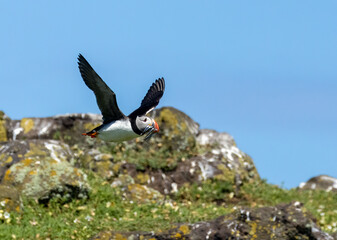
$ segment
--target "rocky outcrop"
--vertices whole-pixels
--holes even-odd
[[[85,183],[85,175],[75,167],[90,169],[106,179],[113,181],[124,175],[131,176],[134,182],[123,188],[131,190],[125,196],[134,196],[130,192],[134,189],[138,190],[142,189],[146,192],[157,191],[165,195],[177,192],[179,188],[185,184],[200,183],[208,179],[224,180],[239,186],[243,181],[252,181],[260,178],[250,157],[239,149],[230,135],[210,130],[200,130],[199,125],[184,113],[170,106],[155,110],[151,113],[160,126],[161,131],[147,143],[137,140],[119,144],[113,143],[106,143],[99,140],[83,137],[80,133],[88,131],[100,124],[101,115],[91,114],[70,114],[44,118],[26,118],[19,120],[6,120],[6,139],[10,140],[0,146],[0,177],[3,183],[10,184],[19,189],[27,196],[37,196],[43,199],[56,189],[60,192],[64,191],[69,192],[69,185],[74,191],[87,192],[88,187]],[[133,155],[136,162],[130,161]],[[161,158],[164,153],[167,159]],[[44,184],[39,184],[40,180]]]
[[[333,240],[333,237],[321,230],[316,224],[313,218],[309,216],[302,208],[301,202],[294,202],[289,204],[283,204],[273,207],[265,207],[254,209],[244,208],[238,209],[232,213],[224,216],[219,217],[211,221],[201,222],[191,224],[187,223],[183,224],[179,224],[167,231],[162,233],[154,233],[134,232],[128,233],[104,231],[93,237],[92,240],[107,239],[156,239],[165,240],[188,239],[195,240],[214,239],[261,240],[268,240],[272,239],[283,240],[293,239],[328,240]]]
[[[84,137],[80,133],[88,131],[100,124],[101,115],[91,114],[70,114],[44,118],[26,118],[19,120],[11,120],[3,114],[2,126],[5,130],[2,139],[7,141],[0,144],[0,178],[4,184],[13,185],[27,196],[34,196],[40,198],[45,198],[55,191],[73,195],[72,191],[86,193],[88,189],[84,174],[77,168],[85,168],[95,172],[106,179],[112,182],[121,175],[128,175],[134,179],[134,185],[123,186],[127,189],[133,189],[151,191],[158,191],[162,194],[171,194],[177,192],[179,188],[185,184],[199,183],[209,179],[224,180],[238,186],[244,181],[252,181],[260,178],[250,157],[240,150],[236,145],[232,137],[226,133],[218,133],[212,130],[200,130],[199,125],[184,113],[170,106],[155,110],[151,113],[162,130],[146,144],[140,139],[121,144],[103,142],[98,139],[92,139]]]
[[[337,192],[337,179],[330,176],[324,175],[319,175],[321,176],[317,176],[310,179],[306,182],[300,184],[299,188],[303,190],[315,190],[313,189],[321,190]]]

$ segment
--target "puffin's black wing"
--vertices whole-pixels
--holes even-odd
[[[158,105],[159,101],[163,95],[164,93],[165,87],[165,83],[164,78],[158,78],[152,85],[144,98],[141,103],[141,106],[129,115],[130,118],[134,118],[138,116],[141,116],[146,114],[152,110]]]
[[[126,117],[119,109],[117,103],[115,94],[106,84],[94,70],[86,60],[80,53],[78,59],[78,66],[82,77],[85,83],[95,94],[97,103],[101,112],[103,116],[103,123],[107,123],[116,120],[121,119]]]

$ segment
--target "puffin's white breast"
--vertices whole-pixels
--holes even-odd
[[[141,136],[137,134],[132,130],[132,129],[130,121],[127,119],[121,119],[123,120],[118,120],[105,125],[98,132],[98,138],[99,138],[105,141],[111,141],[118,142],[130,140],[134,138]]]

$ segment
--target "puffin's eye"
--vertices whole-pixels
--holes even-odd
[[[146,119],[142,120],[145,122],[148,120]]]

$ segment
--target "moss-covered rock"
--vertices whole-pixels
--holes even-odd
[[[54,140],[30,140],[28,141],[14,141],[5,143],[0,147],[1,181],[5,185],[14,187],[23,195],[29,197],[47,201],[52,197],[64,197],[69,199],[74,198],[83,198],[87,197],[89,187],[86,181],[86,176],[81,170],[74,167],[70,164],[72,155],[68,145]]]
[[[70,148],[72,149],[73,155],[76,160],[74,163],[76,167],[77,166],[81,168],[89,169],[97,173],[103,178],[107,180],[109,180],[116,176],[115,171],[116,167],[118,164],[116,165],[113,160],[114,159],[112,155],[107,153],[102,153],[97,149],[86,149],[80,148],[76,145]]]
[[[174,108],[170,107],[163,107],[152,112],[151,115],[156,121],[160,127],[160,130],[157,136],[153,138],[152,142],[161,143],[162,146],[168,147],[169,150],[178,151],[187,150],[195,147],[196,141],[196,136],[199,130],[199,124],[193,121],[189,116],[182,112]]]

